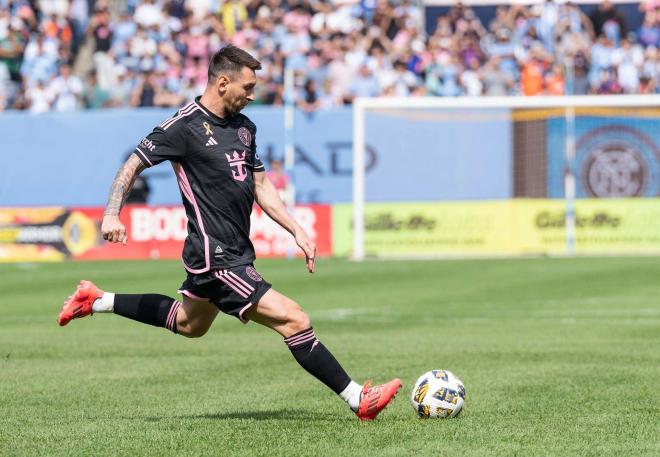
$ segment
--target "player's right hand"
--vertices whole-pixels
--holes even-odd
[[[117,243],[121,242],[125,245],[128,239],[127,233],[124,224],[120,220],[118,216],[108,215],[104,215],[101,227],[102,234],[104,239],[110,242]]]

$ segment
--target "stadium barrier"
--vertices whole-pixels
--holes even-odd
[[[559,199],[516,199],[512,200],[399,203],[368,203],[365,208],[366,251],[380,257],[410,257],[417,258],[457,256],[558,255],[565,253],[565,204]],[[186,216],[182,206],[145,206],[129,205],[122,216],[130,237],[128,246],[107,243],[101,238],[100,229],[103,208],[0,208],[0,262],[34,261],[146,259],[152,258],[179,259],[186,234]],[[576,254],[660,254],[660,198],[641,199],[581,199],[576,204]],[[345,257],[352,253],[352,206],[348,204],[331,205],[297,205],[293,215],[317,243],[318,255]],[[291,254],[303,256],[292,237],[256,206],[251,218],[251,237],[258,257],[287,257]]]
[[[102,239],[100,228],[104,208],[65,208],[61,207],[41,208],[0,208],[0,262],[62,261],[66,259],[81,260],[145,259],[153,258],[179,259],[187,231],[187,221],[185,211],[182,206],[149,206],[129,205],[123,210],[121,218],[127,229],[129,242],[126,246],[106,242]],[[256,206],[251,217],[251,237],[258,257],[285,257],[292,253],[298,256],[304,255],[296,246],[293,238]],[[331,209],[330,205],[297,205],[293,210],[294,217],[297,221],[317,243],[317,253],[322,256],[332,255]]]
[[[566,205],[562,199],[515,199],[491,201],[461,201],[433,203],[368,203],[365,207],[365,252],[377,257],[403,257],[420,258],[462,256],[561,255],[566,253],[565,231]],[[576,202],[576,254],[660,254],[660,198],[644,199],[581,199]],[[352,247],[352,206],[341,204],[333,206],[333,238],[334,254],[338,256],[350,256]]]

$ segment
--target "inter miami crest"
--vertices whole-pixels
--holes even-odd
[[[245,127],[241,127],[238,131],[238,135],[241,142],[248,148],[251,144],[252,139],[250,131],[246,128]]]

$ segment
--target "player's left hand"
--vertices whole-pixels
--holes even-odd
[[[307,268],[310,273],[315,273],[315,267],[316,245],[314,241],[309,238],[304,232],[297,234],[295,238],[298,245],[303,251],[306,257],[306,264]]]

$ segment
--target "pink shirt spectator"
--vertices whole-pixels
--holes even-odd
[[[289,177],[282,173],[274,170],[270,170],[265,173],[271,182],[275,188],[275,189],[279,191],[286,190],[289,184]]]
[[[187,57],[190,58],[194,57],[198,57],[203,60],[208,60],[209,56],[209,37],[201,33],[201,30],[195,29],[191,30],[191,34],[187,37],[186,41],[187,47]]]
[[[293,27],[297,31],[308,31],[310,26],[311,20],[311,16],[300,9],[295,9],[285,14],[283,21],[284,25]]]

